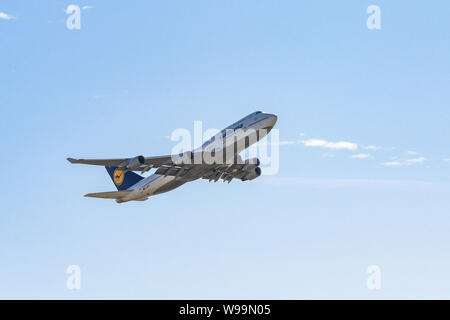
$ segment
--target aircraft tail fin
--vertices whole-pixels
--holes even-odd
[[[129,188],[135,184],[145,178],[141,176],[132,171],[126,171],[126,172],[113,166],[105,166],[105,167],[113,182],[119,191],[127,190]]]

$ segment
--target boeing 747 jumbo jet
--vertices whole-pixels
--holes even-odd
[[[119,203],[130,201],[145,201],[150,196],[170,191],[187,182],[201,178],[216,182],[220,179],[229,182],[234,178],[244,181],[255,179],[261,175],[260,162],[258,158],[254,158],[243,161],[239,155],[239,153],[268,134],[277,121],[278,116],[258,111],[245,117],[226,128],[199,147],[189,152],[174,155],[151,157],[145,157],[141,155],[131,158],[109,159],[80,159],[66,158],[71,163],[75,163],[104,166],[118,190],[110,192],[90,193],[84,196],[89,197],[115,199]],[[141,174],[153,168],[157,168],[156,172],[148,177],[144,177],[134,172],[139,170]]]

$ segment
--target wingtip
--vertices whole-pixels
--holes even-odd
[[[68,157],[67,160],[71,163],[76,163],[76,159]]]

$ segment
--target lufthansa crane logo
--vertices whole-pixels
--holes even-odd
[[[114,182],[117,186],[119,186],[123,183],[124,177],[124,173],[123,171],[119,169],[115,169],[113,176]]]

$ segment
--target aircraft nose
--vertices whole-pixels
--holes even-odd
[[[277,116],[273,114],[268,114],[267,121],[270,126],[273,127],[277,121]]]
[[[264,121],[264,128],[272,129],[277,121],[277,116],[273,114],[266,114],[266,117]]]

